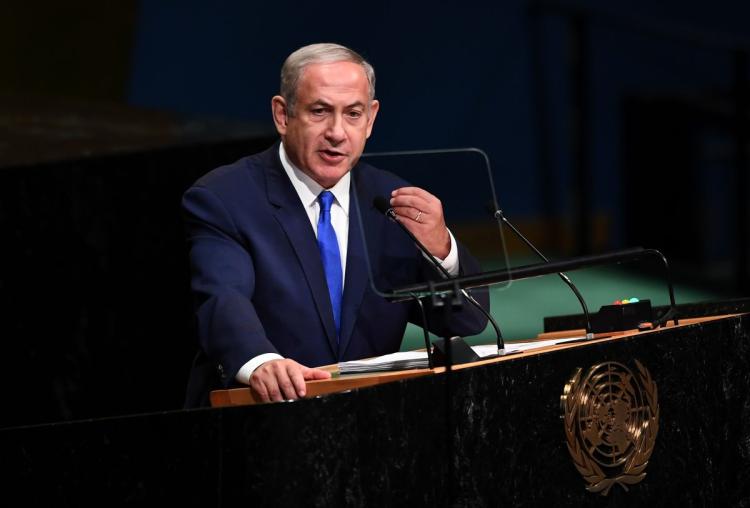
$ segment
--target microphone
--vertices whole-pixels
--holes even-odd
[[[448,272],[429,251],[413,234],[409,229],[396,219],[396,212],[390,205],[389,200],[382,196],[376,196],[373,201],[373,204],[376,209],[388,217],[402,229],[410,238],[421,252],[425,255],[432,265],[444,279],[448,279],[452,277]],[[464,289],[460,287],[460,293],[487,318],[495,330],[497,341],[498,355],[505,355],[504,342],[499,326],[491,315]]]
[[[499,219],[511,229],[517,237],[521,239],[532,251],[546,263],[549,263],[549,259],[545,256],[508,220],[500,209],[496,209],[494,205],[490,204],[491,211],[495,219]],[[558,276],[568,285],[578,299],[583,310],[586,322],[586,334],[587,338],[593,338],[588,308],[582,296],[574,284],[564,272],[558,272]]]

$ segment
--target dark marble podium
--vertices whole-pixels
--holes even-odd
[[[157,502],[183,506],[663,506],[742,506],[750,503],[750,316],[736,315],[516,358],[437,375],[426,376],[289,403],[156,413],[0,430],[2,492],[6,499],[20,499],[19,505],[89,506],[140,506]],[[661,424],[644,481],[625,490],[617,485],[606,496],[588,492],[568,453],[559,400],[573,370],[608,361],[630,364],[636,359],[648,368],[658,388]]]
[[[182,408],[189,367],[197,347],[186,240],[180,204],[183,193],[199,177],[214,168],[270,147],[278,138],[273,126],[199,119],[108,104],[52,98],[6,96],[0,91],[0,297],[0,337],[4,338],[0,369],[0,382],[8,408],[0,413],[0,428]],[[161,390],[149,390],[158,381]]]

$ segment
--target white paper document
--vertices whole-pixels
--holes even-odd
[[[338,363],[339,372],[343,375],[347,374],[428,368],[428,360],[427,353],[423,351],[410,351],[406,352],[399,352],[368,359]],[[505,355],[513,354],[568,342],[583,341],[586,337],[571,337],[573,338],[556,339],[540,341],[516,342],[505,342]],[[496,343],[485,345],[471,346],[477,355],[483,358],[498,354]]]

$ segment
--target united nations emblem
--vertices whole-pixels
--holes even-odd
[[[657,388],[647,369],[636,359],[637,377],[623,363],[609,362],[594,365],[583,377],[581,368],[576,370],[561,396],[561,406],[568,449],[576,467],[587,483],[586,490],[607,495],[614,485],[618,484],[627,491],[627,486],[639,483],[646,475],[645,470],[654,448],[659,422],[659,410]]]

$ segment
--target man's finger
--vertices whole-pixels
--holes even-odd
[[[302,371],[302,367],[298,364],[294,363],[287,366],[286,371],[291,381],[298,397],[304,397],[306,394],[306,385],[304,376]]]
[[[279,386],[275,377],[272,372],[271,372],[264,376],[263,375],[262,381],[265,386],[266,391],[268,395],[266,402],[273,401],[282,401],[283,399],[280,392]]]
[[[415,208],[421,210],[425,210],[431,207],[430,203],[425,200],[415,196],[402,196],[398,197],[391,198],[390,203],[391,207],[397,208],[398,207],[408,207]]]
[[[403,217],[411,219],[418,222],[425,222],[425,219],[431,214],[427,211],[420,210],[416,208],[406,207],[395,207],[393,208],[397,215]]]
[[[250,385],[260,398],[262,402],[270,402],[270,397],[264,383],[262,381],[258,376],[250,376]]]
[[[331,373],[327,371],[319,369],[309,368],[304,368],[303,373],[304,379],[310,380],[314,380],[331,379]]]
[[[280,362],[274,366],[275,379],[278,385],[281,398],[277,400],[295,400],[298,398],[296,389],[287,371],[288,365],[284,362]]]
[[[392,197],[412,195],[417,196],[423,199],[428,200],[436,196],[421,188],[411,186],[413,187],[404,187],[397,189],[392,192]]]

